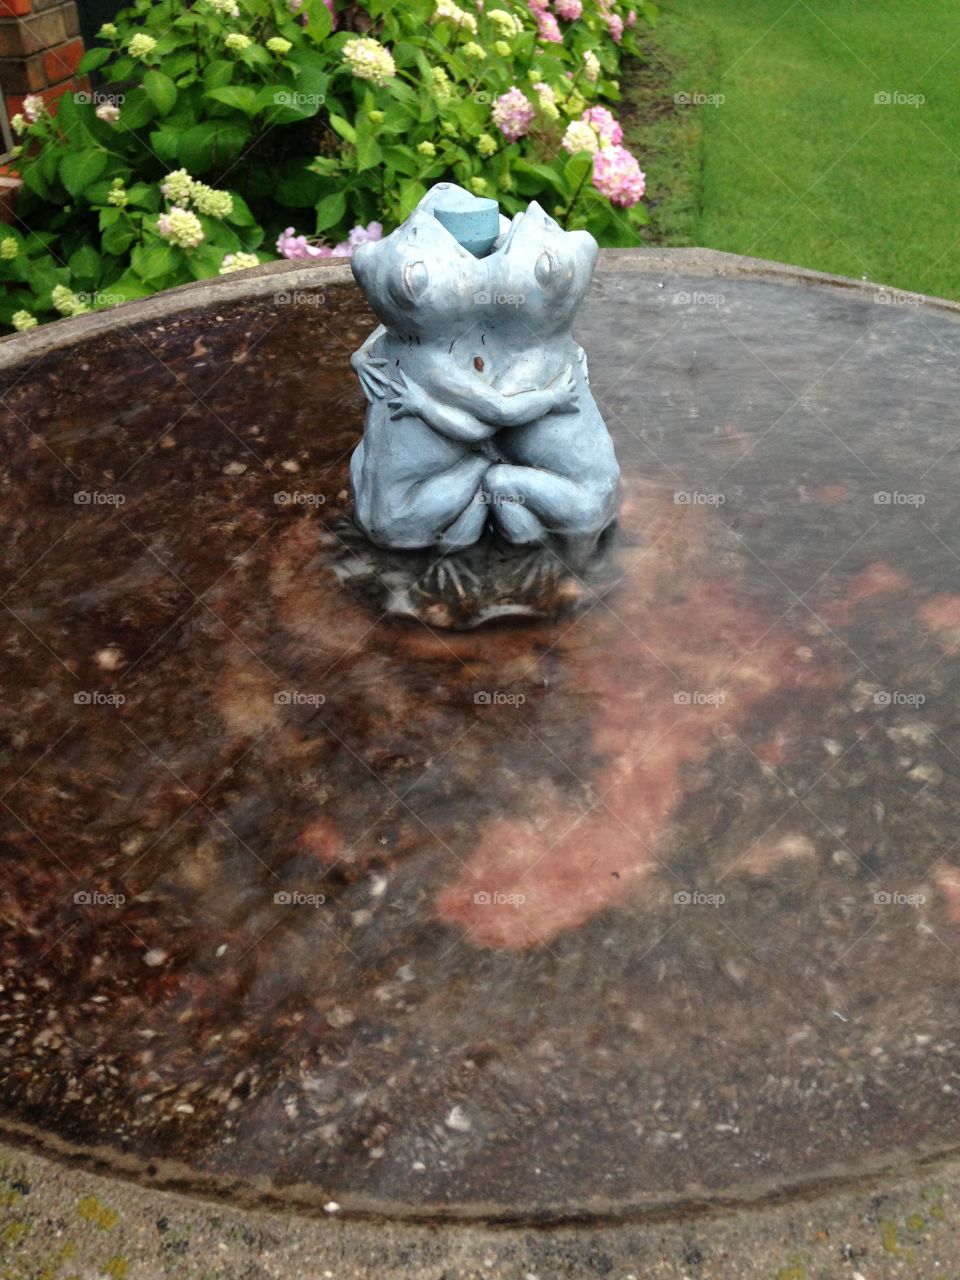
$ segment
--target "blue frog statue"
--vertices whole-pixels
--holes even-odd
[[[404,549],[434,547],[445,553],[474,545],[491,524],[510,544],[537,544],[553,537],[595,540],[616,519],[619,471],[612,442],[588,386],[586,356],[570,335],[575,312],[589,285],[598,252],[594,238],[584,231],[565,232],[535,201],[511,221],[499,215],[493,202],[480,202],[463,189],[445,182],[434,186],[400,227],[385,239],[361,246],[352,259],[353,271],[381,323],[350,361],[368,400],[364,436],[350,460],[357,522],[369,539],[381,547]],[[486,253],[464,247],[440,217],[452,208],[470,212],[470,201],[492,205],[495,222]]]

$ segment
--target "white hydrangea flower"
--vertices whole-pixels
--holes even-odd
[[[37,327],[38,323],[37,318],[29,312],[25,310],[18,310],[12,317],[12,324],[15,330],[22,332]]]
[[[130,40],[127,47],[131,56],[138,58],[146,58],[155,50],[157,42],[153,37],[143,33],[137,33]]]
[[[487,13],[487,17],[497,30],[507,39],[521,34],[523,25],[519,18],[503,9],[492,9]]]
[[[156,230],[173,245],[188,249],[197,247],[204,239],[204,233],[199,219],[195,213],[175,205],[168,213],[159,217]]]
[[[161,192],[165,198],[177,205],[186,205],[190,200],[194,185],[194,180],[185,168],[181,168],[168,174],[160,186]]]
[[[225,255],[219,270],[219,275],[225,275],[230,273],[255,267],[260,265],[256,254],[242,251]]]
[[[357,78],[381,85],[395,75],[396,70],[394,60],[391,53],[374,39],[367,37],[359,37],[347,41],[342,47],[342,57],[351,73]]]
[[[98,105],[95,110],[95,114],[97,118],[112,125],[117,123],[120,118],[120,110],[118,106],[109,102],[105,102]]]
[[[573,121],[568,125],[561,141],[561,146],[572,155],[584,151],[594,155],[599,148],[599,137],[589,123],[582,121]]]
[[[438,21],[445,20],[473,35],[477,35],[477,22],[475,17],[464,10],[452,0],[436,0],[436,6],[432,21]]]
[[[233,199],[229,192],[217,190],[195,180],[191,185],[190,194],[190,199],[197,210],[203,215],[219,218],[229,217],[233,210]]]
[[[241,33],[234,32],[227,35],[225,42],[226,48],[233,51],[241,52],[248,48],[252,43],[251,38]]]
[[[583,59],[585,64],[585,72],[587,80],[594,84],[600,76],[601,68],[599,61],[596,56],[591,50],[586,50],[583,55]]]

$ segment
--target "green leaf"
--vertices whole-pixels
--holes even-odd
[[[145,74],[143,78],[143,87],[148,97],[161,115],[167,115],[173,107],[177,98],[177,90],[172,80],[160,70],[150,69]]]
[[[145,297],[155,291],[131,271],[127,271],[120,278],[109,285],[103,291],[117,301],[121,301]]]
[[[308,170],[305,163],[301,162],[289,167],[285,163],[275,190],[274,197],[279,204],[293,208],[307,208],[316,205],[320,199],[326,185],[321,176]]]
[[[72,275],[85,282],[95,282],[99,277],[102,265],[100,256],[91,245],[87,244],[77,249],[68,260],[68,265]]]
[[[320,233],[334,226],[344,218],[346,211],[346,199],[344,193],[339,191],[331,194],[320,200],[317,206],[316,223],[316,232]]]
[[[182,251],[162,240],[155,240],[146,247],[136,246],[131,256],[131,267],[142,279],[149,282],[158,280],[174,271],[180,265],[182,258]]]
[[[126,128],[134,130],[141,128],[153,118],[155,113],[155,107],[152,101],[147,95],[143,88],[137,87],[126,95],[122,109],[122,121]]]
[[[150,135],[150,145],[159,159],[165,164],[173,166],[177,159],[179,140],[182,135],[182,131],[168,125],[160,129],[152,131]]]
[[[561,174],[547,165],[526,160],[521,157],[513,161],[513,172],[525,174],[538,179],[541,184],[546,184],[553,188],[560,195],[566,195],[566,188]]]
[[[61,161],[59,167],[60,180],[71,196],[78,196],[102,174],[108,163],[108,156],[101,150],[83,150],[76,152],[68,152]]]
[[[231,191],[233,206],[231,214],[225,220],[235,226],[243,227],[256,225],[256,221],[244,199],[237,192]]]
[[[345,119],[341,116],[334,114],[330,114],[329,118],[329,122],[332,128],[342,137],[347,141],[352,144],[356,142],[356,132],[353,126]]]
[[[105,47],[96,47],[87,51],[83,56],[77,66],[77,74],[82,75],[100,68],[113,56],[113,50]]]
[[[228,85],[206,90],[204,94],[205,98],[239,110],[250,117],[256,114],[260,108],[258,99],[259,95],[252,87],[245,85]]]
[[[382,152],[376,139],[374,127],[370,121],[362,118],[358,120],[356,148],[357,146],[357,171],[361,172],[380,164],[382,160]]]
[[[208,89],[219,88],[230,83],[233,77],[235,64],[233,62],[221,59],[216,59],[207,64],[203,73],[204,86]]]
[[[136,233],[126,220],[116,222],[105,230],[102,239],[102,247],[104,251],[115,256],[124,254],[136,238]]]
[[[181,136],[178,147],[178,159],[192,174],[199,175],[224,166],[236,158],[250,138],[250,129],[234,121],[219,119],[206,121],[187,130]]]

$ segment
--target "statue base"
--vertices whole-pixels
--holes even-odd
[[[434,548],[419,550],[393,550],[375,546],[351,520],[343,520],[321,536],[332,553],[332,568],[345,588],[379,616],[410,617],[442,629],[467,630],[511,618],[556,618],[576,614],[591,607],[614,587],[623,573],[610,553],[616,526],[611,524],[600,536],[582,540],[559,538],[533,546],[514,546],[489,529],[474,545],[459,552],[441,554]]]

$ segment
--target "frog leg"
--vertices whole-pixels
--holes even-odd
[[[493,464],[487,471],[484,481],[494,518],[511,540],[532,541],[534,531],[538,526],[541,533],[587,533],[601,528],[607,519],[611,498],[566,477],[540,468],[507,464]]]

